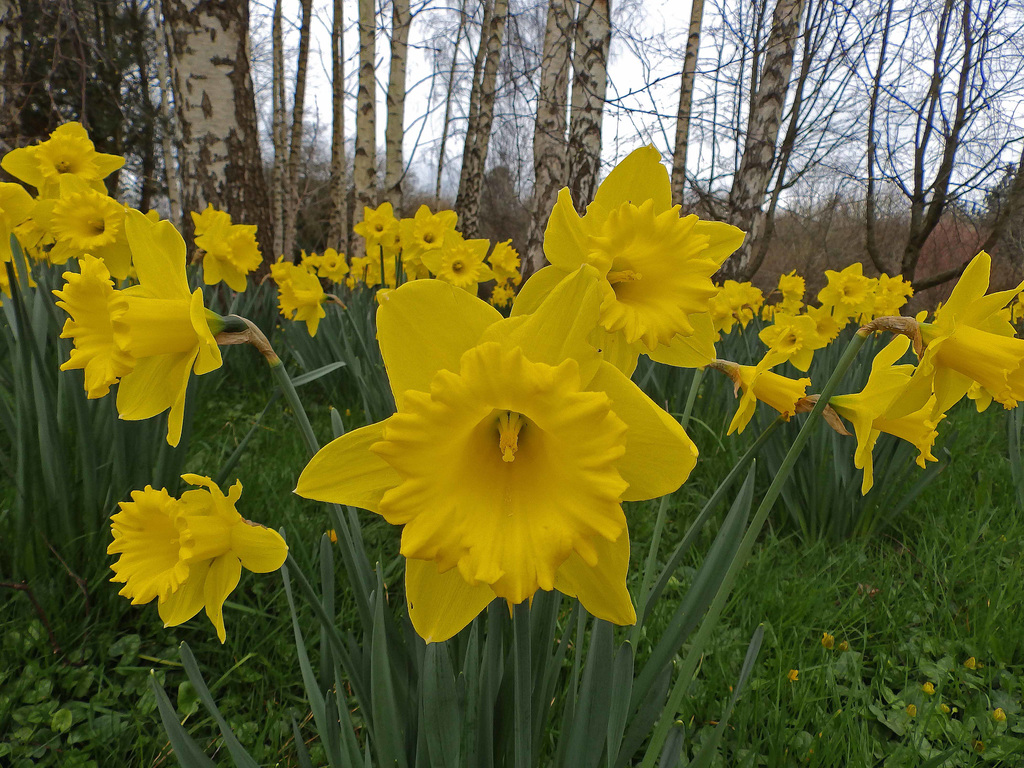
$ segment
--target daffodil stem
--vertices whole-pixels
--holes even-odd
[[[524,601],[514,607],[513,614],[514,673],[514,722],[515,768],[529,768],[533,765],[532,756],[532,699],[533,691],[531,670],[532,666],[531,653],[530,612],[529,602]]]
[[[697,367],[694,371],[690,388],[684,410],[680,419],[680,423],[684,429],[687,427],[698,392],[701,384],[705,369]]]
[[[746,532],[692,643],[691,649],[680,668],[667,705],[655,729],[641,768],[653,768],[671,728],[683,698],[690,685],[705,646],[725,606],[739,572],[747,562],[768,515],[781,492],[826,406],[870,333],[862,330],[854,336],[820,394],[817,402],[805,421],[760,504]]]
[[[275,363],[271,363],[270,370],[292,410],[311,458],[318,451],[320,447],[308,417],[295,388],[283,364],[279,360]]]

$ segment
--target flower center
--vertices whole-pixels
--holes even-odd
[[[461,260],[456,260],[452,262],[451,267],[452,271],[456,274],[461,274],[465,268],[465,263]]]
[[[97,235],[104,233],[106,227],[105,220],[99,217],[94,217],[88,221],[88,225],[94,230],[94,234]]]
[[[428,232],[423,235],[423,241],[427,244],[432,244],[435,240],[433,233]]]
[[[639,272],[627,269],[616,271],[610,271],[607,276],[608,282],[613,285],[619,283],[639,281],[644,276]]]
[[[512,411],[506,411],[498,417],[499,448],[504,462],[513,462],[518,448],[518,435],[525,421],[524,417],[520,413]]]

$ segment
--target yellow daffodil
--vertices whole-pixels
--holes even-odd
[[[836,339],[845,323],[845,319],[842,326],[833,318],[830,306],[823,306],[821,307],[808,307],[805,314],[814,321],[817,335],[828,343]]]
[[[726,280],[709,302],[709,310],[714,321],[714,327],[717,332],[730,333],[737,322],[744,328],[758,315],[764,303],[763,293],[748,282],[741,283],[733,280]]]
[[[814,351],[825,346],[828,342],[819,336],[814,320],[805,315],[788,315],[776,312],[773,325],[766,327],[760,331],[759,337],[769,348],[776,362],[788,361],[800,371],[806,372],[810,365]]]
[[[668,174],[655,147],[647,146],[633,152],[617,165],[600,185],[583,218],[578,215],[568,189],[561,190],[548,222],[544,238],[544,252],[551,265],[539,271],[523,286],[516,303],[527,313],[567,275],[583,264],[593,265],[601,275],[603,292],[597,346],[624,372],[631,373],[641,352],[660,362],[677,366],[690,359],[690,349],[681,346],[683,339],[696,333],[690,316],[706,313],[717,290],[710,279],[727,257],[741,245],[745,233],[725,223],[700,221],[695,215],[680,216],[680,207],[672,205]]]
[[[811,382],[808,377],[795,380],[780,375],[768,370],[775,363],[767,355],[757,366],[739,365],[731,361],[715,360],[709,366],[724,373],[733,381],[735,393],[743,392],[739,405],[728,429],[728,434],[743,432],[753,415],[757,401],[764,402],[777,411],[787,420],[799,410],[806,396],[806,390]]]
[[[279,291],[279,308],[283,316],[297,322],[305,322],[310,336],[316,335],[320,319],[327,315],[322,305],[326,298],[318,277],[302,267],[291,262],[279,261],[271,267],[271,275],[277,284]]]
[[[122,419],[133,420],[147,419],[169,410],[167,442],[174,447],[180,440],[189,374],[203,375],[221,366],[221,355],[204,306],[201,288],[190,294],[185,271],[185,243],[169,221],[155,223],[137,211],[129,210],[126,219],[127,234],[140,284],[114,292],[107,270],[94,259],[82,257],[80,274],[66,273],[64,290],[54,292],[72,318],[65,324],[62,336],[73,339],[77,351],[62,368],[86,368],[86,390],[90,397],[103,396],[120,375],[116,405]]]
[[[33,215],[34,202],[29,194],[19,184],[7,183],[0,183],[0,291],[7,296],[11,296],[7,270],[5,264],[12,261],[13,257],[10,242],[10,238],[15,229]]]
[[[936,691],[933,683],[929,681],[922,684],[921,688],[924,693],[929,696],[933,696]]]
[[[495,275],[485,262],[485,257],[490,244],[486,239],[465,240],[457,231],[447,236],[441,249],[423,253],[423,262],[438,279],[450,283],[475,295],[479,283],[494,279]]]
[[[457,224],[457,214],[449,209],[433,214],[426,205],[420,205],[413,218],[402,218],[399,223],[399,230],[402,253],[403,268],[413,278],[426,277],[422,254],[440,249],[444,244],[447,236],[455,231]]]
[[[489,301],[493,306],[500,308],[506,307],[513,301],[515,294],[514,289],[510,283],[499,285],[493,287]]]
[[[365,206],[363,220],[353,226],[354,232],[364,238],[366,246],[366,252],[368,256],[379,256],[382,249],[387,254],[393,254],[398,245],[399,239],[399,222],[394,216],[392,203],[386,202],[374,209]]]
[[[406,590],[412,624],[431,643],[447,639],[467,625],[495,596],[517,605],[542,588],[576,596],[593,615],[621,625],[635,622],[635,613],[625,585],[630,543],[621,501],[653,498],[675,490],[695,466],[697,450],[683,429],[587,342],[600,313],[602,279],[594,269],[585,266],[557,286],[532,314],[505,319],[492,307],[450,284],[433,280],[410,282],[387,294],[378,311],[376,328],[398,412],[384,421],[350,432],[322,449],[302,472],[295,492],[308,498],[353,505],[375,511],[393,524],[403,525],[401,552],[406,558]]]
[[[508,281],[515,285],[519,285],[521,281],[520,267],[521,261],[518,252],[511,246],[511,239],[495,245],[488,259],[489,264],[494,273],[496,280],[500,283]]]
[[[790,669],[787,674],[787,678],[789,682],[794,683],[799,680],[799,669]]]
[[[75,177],[93,190],[106,194],[106,188],[101,180],[124,165],[124,158],[110,154],[98,153],[84,128],[77,121],[58,126],[47,140],[33,146],[13,150],[0,159],[0,167],[16,178],[36,188],[40,196],[46,198],[61,195],[60,179],[70,177]]]
[[[159,614],[166,627],[181,625],[204,608],[222,643],[227,639],[223,617],[223,603],[239,582],[242,567],[259,574],[278,570],[285,561],[288,549],[279,533],[242,518],[236,508],[243,487],[237,481],[225,495],[213,481],[200,475],[186,474],[181,477],[195,488],[174,499],[163,489],[146,488],[132,493],[130,502],[120,502],[120,511],[111,517],[113,541],[108,547],[107,554],[118,554],[119,558],[111,567],[115,574],[111,581],[125,584],[119,594],[131,599],[133,605],[146,604],[157,598]]]
[[[345,255],[332,248],[327,248],[322,255],[320,263],[317,268],[317,273],[319,277],[329,280],[334,283],[339,284],[343,282],[349,271],[349,266],[346,260]]]
[[[125,229],[126,208],[102,192],[97,192],[72,174],[59,179],[60,197],[38,200],[33,219],[55,240],[48,257],[52,264],[65,264],[69,258],[79,258],[86,254],[102,259],[113,278],[123,281],[128,275],[131,264],[131,251]]]
[[[870,310],[871,296],[869,279],[863,275],[863,265],[857,261],[841,271],[825,270],[827,285],[820,291],[817,298],[821,305],[828,306],[837,322],[843,323],[847,320]]]
[[[233,291],[244,292],[247,286],[247,275],[257,269],[263,261],[256,238],[257,227],[253,225],[243,225],[233,224],[229,214],[215,209],[209,204],[202,213],[191,212],[195,228],[195,245],[206,253],[202,257],[204,284],[215,285],[224,281]]]
[[[821,641],[822,646],[826,649],[833,649],[835,642],[835,637],[827,632],[824,632]]]
[[[784,311],[789,312],[794,314],[798,312],[803,303],[803,299],[806,291],[806,284],[805,279],[794,270],[787,274],[780,275],[778,283],[778,290],[783,298],[781,303],[784,307]]]
[[[923,468],[926,462],[937,460],[930,452],[937,434],[936,427],[944,415],[935,409],[935,398],[928,398],[923,402],[910,388],[914,366],[909,364],[897,365],[897,361],[907,352],[910,342],[905,336],[898,336],[875,356],[867,383],[860,393],[832,397],[829,404],[838,414],[852,423],[858,443],[854,461],[856,467],[863,470],[862,495],[873,486],[873,471],[872,452],[878,437],[882,432],[896,436],[913,444],[919,451],[917,462]]]
[[[893,277],[883,274],[877,280],[874,293],[873,317],[894,316],[899,315],[902,308],[913,295],[913,289],[911,283],[898,276]]]
[[[919,364],[920,376],[930,379],[941,412],[945,412],[963,397],[975,381],[985,388],[995,401],[1007,408],[1013,407],[1024,398],[1024,340],[1015,338],[1012,324],[998,316],[998,312],[1024,288],[1024,282],[1012,289],[985,295],[988,288],[991,259],[987,253],[981,252],[972,260],[943,306],[937,309],[932,323],[921,323],[919,329],[926,348]]]

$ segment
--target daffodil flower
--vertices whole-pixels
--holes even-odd
[[[375,208],[364,207],[363,220],[353,226],[354,232],[365,239],[367,255],[377,256],[382,248],[386,251],[392,251],[398,247],[400,229],[398,220],[394,216],[393,207],[390,202],[386,202]]]
[[[60,266],[71,258],[80,258],[87,254],[102,259],[112,277],[121,281],[128,276],[131,264],[131,251],[125,228],[126,208],[103,192],[98,192],[76,176],[68,175],[61,178],[59,184],[60,196],[52,199],[42,199],[37,202],[34,218],[37,224],[55,241],[48,255],[50,262]]]
[[[428,641],[443,641],[459,631],[496,597],[518,605],[542,588],[576,596],[593,615],[622,625],[635,622],[635,614],[626,585],[630,541],[621,502],[653,498],[677,489],[695,465],[697,450],[683,429],[587,342],[600,313],[600,277],[594,269],[585,266],[559,284],[532,314],[505,319],[492,307],[450,284],[433,280],[409,282],[382,298],[377,318],[378,337],[398,411],[390,418],[344,435],[321,450],[301,473],[296,492],[304,497],[362,507],[403,528],[400,552],[406,557],[406,591],[413,627]]]
[[[755,366],[741,365],[727,360],[716,360],[710,363],[710,367],[726,374],[734,383],[734,395],[743,392],[736,412],[729,426],[727,434],[742,433],[752,417],[758,401],[764,402],[777,411],[787,420],[801,409],[811,382],[809,378],[791,379],[772,372],[769,368],[776,363],[771,356],[767,356]]]
[[[185,243],[170,222],[154,222],[139,212],[129,209],[125,225],[139,283],[124,290],[114,290],[107,269],[97,260],[87,256],[80,260],[81,273],[65,273],[65,288],[54,292],[71,318],[65,324],[62,336],[74,340],[76,351],[62,368],[86,368],[86,389],[89,397],[102,397],[119,378],[117,408],[122,420],[142,420],[169,410],[167,442],[175,447],[180,440],[189,375],[207,373],[221,366],[221,354],[209,322],[217,322],[206,313],[201,289],[190,293],[185,271]]]
[[[709,301],[719,292],[710,278],[743,241],[744,232],[724,223],[700,221],[696,215],[680,216],[680,206],[672,206],[669,177],[656,148],[649,146],[634,151],[615,167],[601,184],[583,217],[578,216],[568,189],[562,189],[546,226],[543,252],[552,265],[537,272],[524,284],[517,302],[521,313],[531,311],[560,281],[583,264],[593,265],[601,275],[602,298],[597,345],[624,373],[633,373],[639,353],[669,365],[692,365],[693,349],[683,341],[698,332],[691,317],[708,312]]]
[[[926,347],[919,363],[919,376],[930,380],[941,412],[945,412],[968,392],[973,382],[977,382],[998,402],[1009,409],[1024,399],[1024,340],[1015,338],[1013,325],[998,314],[1024,287],[1022,283],[1011,289],[986,295],[988,289],[991,260],[987,253],[981,252],[969,264],[948,299],[935,313],[933,323],[920,323],[920,333]]]
[[[827,341],[818,335],[816,324],[813,319],[805,315],[790,315],[779,312],[775,314],[773,324],[762,329],[758,337],[768,346],[776,362],[788,361],[800,371],[806,372],[810,365],[814,351],[827,345]]]
[[[119,594],[130,599],[133,605],[146,604],[157,598],[159,614],[166,627],[181,625],[204,608],[222,643],[227,639],[223,616],[223,603],[239,582],[242,567],[259,574],[278,570],[286,558],[288,547],[278,533],[242,518],[236,508],[242,489],[241,482],[236,482],[225,495],[209,477],[186,473],[182,478],[197,488],[184,492],[180,499],[174,499],[163,489],[146,488],[132,493],[130,502],[121,502],[117,513],[110,518],[113,540],[107,550],[107,554],[118,554],[119,558],[111,567],[115,574],[111,581],[124,584]]]
[[[867,382],[860,393],[833,396],[828,403],[838,414],[852,423],[858,443],[854,458],[855,467],[863,470],[862,495],[873,487],[873,450],[880,433],[891,434],[913,444],[920,451],[916,462],[923,468],[927,461],[937,461],[930,451],[937,436],[936,426],[944,416],[935,406],[935,398],[923,393],[926,399],[922,402],[911,388],[914,365],[896,363],[908,350],[910,342],[906,336],[897,336],[875,356]]]
[[[47,140],[33,146],[16,149],[6,154],[0,161],[0,167],[16,178],[36,188],[42,198],[60,196],[60,179],[74,176],[95,191],[105,194],[107,190],[102,180],[111,173],[124,165],[125,158],[110,154],[98,153],[83,126],[75,121],[57,127]]]
[[[475,295],[479,284],[495,278],[494,271],[484,262],[490,243],[485,239],[477,239],[465,240],[459,232],[452,232],[446,238],[442,248],[424,253],[421,258],[426,266],[438,279],[456,286]]]
[[[202,213],[191,212],[195,230],[195,245],[205,252],[202,259],[204,284],[215,285],[224,281],[233,291],[244,292],[247,286],[247,275],[258,268],[262,262],[262,255],[256,239],[257,226],[233,224],[229,214],[215,209],[209,204]]]
[[[279,292],[279,306],[282,315],[297,322],[306,322],[309,336],[314,337],[318,329],[319,321],[327,315],[322,305],[326,297],[318,277],[301,266],[288,262],[280,261],[271,267],[271,275],[277,284]]]
[[[0,289],[5,295],[10,296],[10,287],[5,263],[12,261],[13,257],[10,244],[10,238],[15,229],[32,216],[34,202],[29,194],[19,184],[7,183],[0,183]]]

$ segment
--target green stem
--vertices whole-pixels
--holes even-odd
[[[688,396],[680,422],[684,429],[687,427],[705,370],[704,368],[697,368],[694,371]]]
[[[670,495],[662,496],[660,501],[653,534],[643,574],[640,593],[640,604],[638,608],[638,617],[642,617],[634,624],[630,634],[630,641],[634,648],[638,645],[643,625],[642,619],[648,602],[648,593],[650,588],[658,551],[660,547],[660,541],[666,517],[667,509]]]
[[[525,601],[514,607],[513,623],[514,645],[514,718],[515,768],[529,768],[533,765],[532,754],[532,699],[530,611],[529,603]]]
[[[706,644],[723,610],[739,572],[746,564],[768,515],[779,495],[828,402],[870,333],[858,331],[847,347],[791,447],[757,510],[715,597],[702,622],[688,654],[681,667],[667,705],[655,729],[641,768],[653,768],[671,728],[686,691],[689,687],[701,655],[701,650]]]
[[[295,388],[283,364],[280,360],[270,363],[270,370],[292,410],[309,453],[311,457],[319,451],[320,447],[308,417]]]

